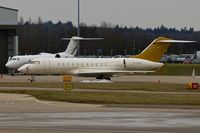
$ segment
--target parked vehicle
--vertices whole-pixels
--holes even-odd
[[[187,62],[188,61],[192,60],[192,55],[182,54],[182,55],[179,55],[179,57],[177,58],[177,63],[184,63],[185,61]],[[186,60],[188,60],[186,61]]]
[[[196,59],[192,61],[192,64],[200,64],[200,58],[196,58]]]
[[[184,60],[183,64],[191,64],[193,60],[192,58],[187,58],[189,59],[185,59],[185,62]]]

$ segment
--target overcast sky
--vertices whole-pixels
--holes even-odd
[[[185,27],[193,27],[197,30],[200,30],[200,0],[81,0],[81,22],[88,24],[92,24],[99,25],[103,22],[107,22],[120,25],[127,26],[139,26],[144,28],[149,27],[153,28],[162,25],[162,24],[168,27],[174,27],[178,28]],[[33,20],[37,20],[38,16],[41,16],[44,21],[51,20],[54,22],[60,20],[63,22],[71,21],[76,24],[77,22],[77,0],[1,0],[0,5],[9,7],[19,9],[19,16],[24,17],[26,21],[30,16]]]

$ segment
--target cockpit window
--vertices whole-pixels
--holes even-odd
[[[30,64],[40,64],[40,61],[31,61]]]
[[[13,58],[10,60],[19,60],[19,58]]]

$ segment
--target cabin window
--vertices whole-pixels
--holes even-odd
[[[12,60],[19,60],[19,58],[12,58]]]
[[[74,63],[72,63],[72,68],[74,65]]]
[[[61,64],[64,66],[65,66],[65,63]]]
[[[60,66],[60,63],[56,64],[59,66]]]
[[[79,63],[77,63],[76,65],[78,68],[79,64]]]
[[[98,63],[96,63],[96,66],[98,66]]]
[[[91,66],[94,66],[93,62],[92,64],[91,62]]]
[[[87,64],[86,62],[86,66],[89,66],[88,62]]]
[[[67,62],[67,66],[70,66],[69,62],[68,64]]]
[[[101,66],[103,66],[103,63],[101,63]]]
[[[81,63],[81,66],[84,67],[84,65],[85,64]]]

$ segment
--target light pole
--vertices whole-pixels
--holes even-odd
[[[80,0],[78,0],[78,33],[77,34],[79,38],[80,36]]]
[[[113,55],[113,49],[111,49],[111,58]]]
[[[136,43],[135,45],[135,40],[133,40],[133,55],[136,55],[136,51],[135,53],[136,49],[136,45],[135,47]]]
[[[85,56],[87,56],[87,50],[85,48]]]
[[[78,24],[77,36],[80,37],[80,0],[78,0],[78,23],[77,26]],[[80,54],[80,42],[79,42],[77,47],[78,49],[78,57]]]

